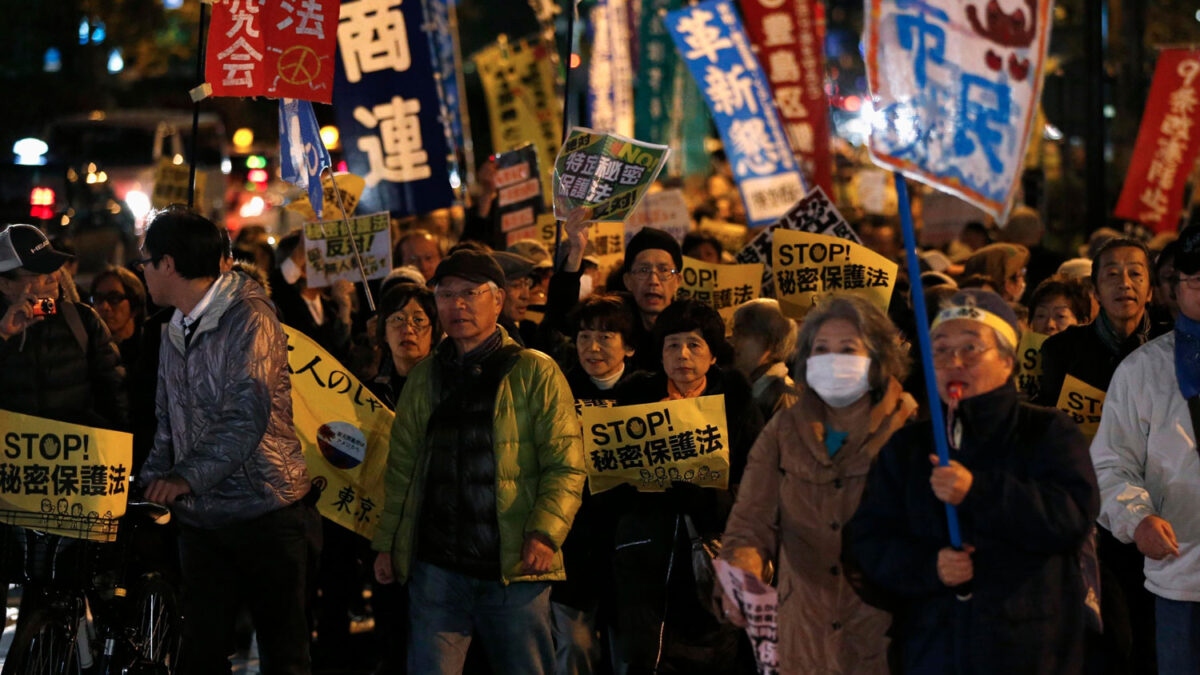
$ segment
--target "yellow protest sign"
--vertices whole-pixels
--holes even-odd
[[[745,244],[748,234],[748,228],[744,225],[735,224],[706,218],[702,218],[699,224],[698,230],[703,233],[711,235],[720,241],[723,250],[735,253],[741,250]]]
[[[304,334],[288,326],[284,326],[287,335],[294,427],[303,448],[308,472],[314,490],[318,491],[317,508],[324,517],[369,539],[373,537],[384,502],[383,478],[389,449],[390,431],[394,414],[340,363]]]
[[[162,158],[155,171],[154,184],[151,200],[151,204],[154,209],[161,209],[173,204],[186,204],[190,177],[190,167],[186,164],[176,164],[169,158]],[[197,171],[196,178],[195,194],[198,198],[204,194],[207,186],[207,174],[203,171]]]
[[[872,302],[886,313],[896,281],[898,265],[859,243],[837,237],[783,229],[774,230],[772,260],[776,293],[782,310],[789,317],[801,319],[822,296],[835,293],[845,293],[858,295]]]
[[[322,177],[323,199],[322,218],[335,220],[344,218],[340,204],[344,204],[347,216],[353,216],[360,198],[365,188],[365,180],[357,175],[346,173],[325,173]],[[306,221],[316,220],[316,215],[308,197],[303,196],[286,205],[285,209],[301,214]]]
[[[69,537],[97,541],[115,541],[118,519],[125,514],[132,455],[132,434],[62,422],[0,410],[0,427],[4,433],[3,456],[0,460],[0,522]]]
[[[1017,370],[1017,383],[1019,391],[1025,394],[1030,401],[1038,397],[1042,372],[1042,361],[1041,348],[1048,335],[1026,330],[1022,336],[1017,352],[1018,359]]]
[[[1068,414],[1075,421],[1081,432],[1090,440],[1096,435],[1101,417],[1103,404],[1107,393],[1069,374],[1065,378],[1056,406],[1060,410]]]
[[[763,264],[713,264],[686,256],[677,298],[697,300],[717,309],[725,321],[727,331],[731,331],[733,314],[739,306],[759,296],[763,271]]]
[[[663,491],[673,482],[688,482],[703,487],[728,488],[730,461],[724,395],[716,395],[638,405],[613,407],[583,406],[581,416],[590,489],[594,495],[627,482],[642,491]]]

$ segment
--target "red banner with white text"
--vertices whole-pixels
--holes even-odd
[[[813,184],[822,187],[827,194],[833,194],[831,173],[832,165],[828,102],[825,89],[823,6],[819,0],[740,0],[746,29],[757,50],[757,55],[767,77],[793,152],[800,167]]]
[[[1156,232],[1176,230],[1183,205],[1183,191],[1200,149],[1200,48],[1186,49],[1165,49],[1161,51],[1132,157],[1120,198],[1114,213],[1116,217],[1136,221],[1148,226]]]

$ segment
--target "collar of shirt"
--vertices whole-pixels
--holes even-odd
[[[199,322],[203,313],[211,303],[214,296],[217,285],[217,280],[215,280],[208,288],[205,294],[197,305],[186,315],[177,309],[172,320],[181,327],[190,326]]]

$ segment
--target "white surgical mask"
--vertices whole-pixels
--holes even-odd
[[[823,354],[809,357],[806,363],[806,378],[809,385],[829,406],[836,408],[846,407],[861,398],[869,389],[869,370],[871,361],[869,357],[850,354]]]
[[[282,262],[280,266],[280,271],[285,280],[289,285],[294,284],[299,280],[304,271],[289,257]]]

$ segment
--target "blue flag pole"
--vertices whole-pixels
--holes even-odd
[[[938,391],[932,356],[932,351],[924,291],[921,283],[913,220],[906,183],[901,173],[896,170],[894,177],[903,234],[918,340],[926,387],[935,444],[940,466],[950,466],[949,453],[945,422]],[[946,502],[945,506],[950,542],[955,549],[962,549],[962,542],[956,507]]]

